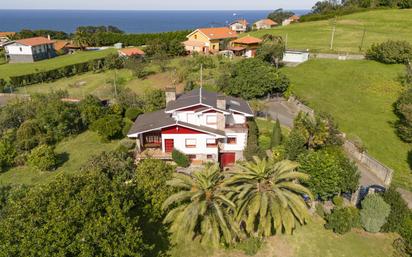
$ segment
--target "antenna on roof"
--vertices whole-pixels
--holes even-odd
[[[203,80],[203,64],[201,64],[200,67],[200,85],[199,96],[199,100],[201,104],[202,101],[202,96]]]

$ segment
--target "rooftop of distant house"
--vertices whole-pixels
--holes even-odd
[[[140,49],[136,47],[133,47],[129,48],[124,48],[119,50],[119,52],[126,56],[145,55],[144,54],[146,53]]]
[[[248,24],[247,20],[245,19],[239,19],[234,21],[229,25],[231,25],[237,23],[239,23],[243,25],[243,26],[247,26]]]
[[[194,32],[199,31],[204,34],[204,35],[210,39],[220,39],[231,38],[235,38],[237,37],[237,33],[226,27],[219,27],[217,28],[199,28]]]
[[[65,40],[55,40],[54,44],[54,48],[56,51],[60,51],[61,50],[65,47],[71,43]]]
[[[28,38],[14,41],[17,43],[28,46],[35,46],[49,44],[53,44],[56,42],[44,37],[35,37],[31,38]]]
[[[261,22],[266,25],[277,25],[278,23],[270,19],[263,19],[256,22]]]
[[[8,37],[13,36],[17,33],[15,32],[0,32],[0,37]]]
[[[236,39],[232,41],[233,43],[242,44],[258,44],[262,42],[262,39],[254,37],[247,35],[249,36],[241,37],[243,38]]]

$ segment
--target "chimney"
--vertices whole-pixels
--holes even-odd
[[[223,95],[218,95],[217,98],[216,107],[219,109],[226,110],[226,97]]]
[[[47,36],[48,40],[52,40],[51,39],[50,35]]]
[[[172,101],[175,101],[176,99],[176,88],[171,87],[167,87],[169,88],[166,88],[165,92],[166,100],[166,104],[167,104]]]

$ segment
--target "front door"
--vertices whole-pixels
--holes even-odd
[[[235,163],[235,153],[221,153],[220,156],[220,165],[222,168],[236,164]]]
[[[174,145],[174,140],[172,139],[165,139],[165,152],[169,153],[173,151]]]

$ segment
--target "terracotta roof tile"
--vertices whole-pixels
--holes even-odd
[[[263,19],[257,22],[262,22],[263,24],[271,26],[278,25],[278,23],[270,19]]]
[[[55,41],[50,40],[44,37],[35,37],[31,38],[28,38],[14,41],[17,43],[24,45],[30,46],[34,46],[48,44],[53,44]]]
[[[13,36],[17,33],[13,32],[0,32],[0,37],[6,37]]]
[[[226,27],[221,27],[217,28],[203,28],[197,29],[204,34],[210,39],[218,39],[233,38],[237,38],[237,33]]]
[[[136,47],[132,47],[134,48],[124,48],[119,50],[119,52],[120,52],[125,55],[128,56],[138,55],[142,55],[146,54],[140,49]]]
[[[246,36],[232,41],[233,43],[244,44],[257,44],[262,42],[262,39],[261,39],[254,37],[250,36]]]
[[[56,40],[54,44],[54,48],[56,51],[60,51],[61,50],[65,47],[70,44],[68,41],[62,40]]]

